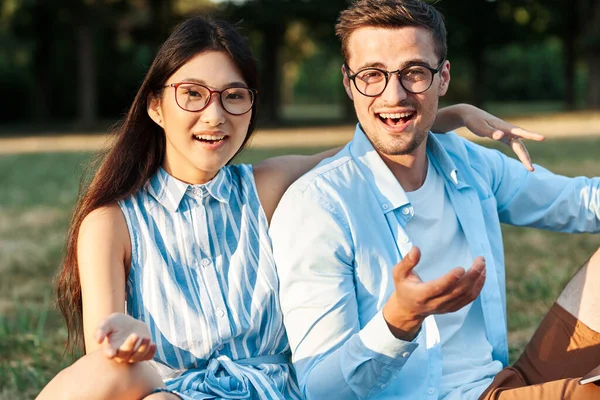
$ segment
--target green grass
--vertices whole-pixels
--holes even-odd
[[[54,275],[60,263],[64,244],[64,239],[83,168],[90,157],[90,153],[55,153],[55,154],[0,155],[0,285],[0,400],[33,398],[52,376],[71,362],[69,358],[62,358],[62,344],[66,336],[62,321],[54,307]],[[506,251],[509,342],[512,360],[518,356],[544,314],[571,275],[599,245],[596,235],[571,235],[504,226],[504,240]],[[600,138],[573,138],[528,144],[533,160],[564,175],[591,175],[600,172]],[[273,155],[288,153],[312,153],[321,149],[293,149],[261,150],[251,149],[240,155],[238,162],[254,162]]]

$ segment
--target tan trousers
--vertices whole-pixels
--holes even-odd
[[[578,379],[600,364],[600,333],[593,331],[556,303],[555,303],[543,320],[522,354],[513,366],[507,367],[498,374],[490,386],[481,396],[479,400],[527,400],[600,399],[600,387],[592,383],[582,386],[578,384]]]

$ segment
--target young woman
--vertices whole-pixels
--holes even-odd
[[[42,399],[70,398],[103,399],[173,398],[196,399],[300,399],[289,358],[289,351],[278,301],[278,284],[267,231],[269,220],[283,192],[296,179],[336,150],[312,156],[285,156],[267,160],[255,166],[228,164],[245,146],[255,128],[258,85],[255,61],[240,34],[226,22],[196,17],[183,22],[164,43],[145,78],[111,148],[78,203],[69,232],[67,252],[59,283],[59,303],[67,322],[71,347],[84,342],[86,355],[55,377],[37,398]],[[481,135],[538,138],[535,134],[520,130],[473,107],[464,105],[440,110],[435,128],[443,132],[465,124]],[[521,143],[510,141],[526,157]]]

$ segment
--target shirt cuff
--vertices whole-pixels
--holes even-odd
[[[409,342],[396,338],[391,332],[384,318],[381,309],[358,334],[365,347],[374,352],[393,359],[404,359],[405,362],[418,346],[418,340],[421,335],[421,328],[413,340]]]

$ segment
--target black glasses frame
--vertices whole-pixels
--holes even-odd
[[[433,82],[433,78],[441,69],[446,59],[444,58],[439,64],[437,68],[432,68],[426,65],[420,64],[412,64],[400,69],[393,71],[389,71],[374,67],[364,68],[351,75],[349,73],[350,69],[347,63],[344,64],[347,77],[354,83],[354,85],[358,92],[367,97],[376,97],[381,95],[386,89],[392,74],[397,74],[399,82],[404,90],[413,94],[419,94],[428,90],[431,86]],[[402,79],[402,72],[407,69],[411,68],[416,66],[423,67],[430,71],[432,74],[432,79],[428,86],[424,90],[416,92],[406,88]],[[385,84],[380,92],[376,94],[366,94],[361,91],[356,83],[356,76],[367,70],[375,70],[384,74],[385,78]]]
[[[173,83],[163,86],[163,89],[171,87],[175,88],[174,93],[176,103],[179,107],[185,111],[192,112],[200,112],[207,108],[210,104],[212,100],[214,94],[219,94],[219,100],[222,107],[226,112],[232,115],[241,115],[245,114],[250,111],[253,107],[259,90],[253,88],[232,86],[221,90],[213,90],[206,86],[195,82],[179,82],[177,83]],[[180,104],[177,98],[177,91],[180,85],[184,85],[185,84],[199,86],[204,88],[208,90],[209,95],[205,104],[201,109],[197,110],[190,110],[186,108]],[[233,113],[226,108],[224,104],[222,96],[224,92],[230,89],[234,89],[236,88],[249,90],[252,94],[252,101],[249,109],[241,113]]]

